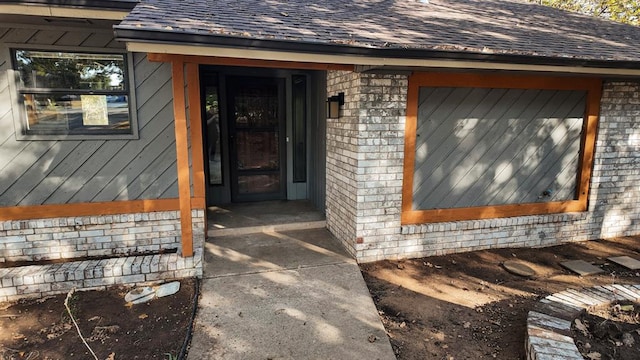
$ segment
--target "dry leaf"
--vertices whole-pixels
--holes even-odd
[[[113,351],[112,354],[111,352],[105,360],[115,360],[115,354]]]
[[[584,334],[582,335],[588,336],[588,330],[584,323],[579,319],[575,319],[574,323],[576,328],[582,332]]]
[[[629,312],[634,311],[634,305],[622,305],[621,307],[620,305],[620,310],[623,311]]]
[[[148,317],[148,315],[144,313],[138,316],[139,319],[144,319]]]
[[[125,305],[125,307],[130,308],[132,308],[134,304],[131,302],[127,302]]]
[[[585,356],[590,360],[601,360],[601,354],[597,352],[590,352],[592,353],[589,353]]]

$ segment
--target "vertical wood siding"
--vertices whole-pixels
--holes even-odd
[[[586,93],[581,91],[461,88],[434,88],[424,87],[420,89],[413,196],[414,208],[421,210],[570,200],[575,198],[581,131],[585,109]]]
[[[64,46],[70,51],[78,51],[85,47],[124,49],[124,44],[114,41],[111,29],[75,30],[71,28],[53,29],[0,28],[0,206],[55,204],[125,200],[173,198],[177,197],[177,180],[171,85],[171,70],[168,64],[148,62],[145,54],[136,53],[127,55],[133,57],[134,70],[135,90],[139,135],[138,140],[16,141],[13,118],[19,109],[14,108],[10,88],[11,55],[7,43],[42,45],[44,50],[49,45]]]

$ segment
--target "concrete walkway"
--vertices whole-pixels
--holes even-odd
[[[201,297],[190,351],[187,359],[385,359],[396,359],[357,265],[336,243],[326,229],[310,229],[297,231],[264,233],[238,236],[227,236],[210,239],[205,248],[205,273],[201,288]]]

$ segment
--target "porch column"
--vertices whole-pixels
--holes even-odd
[[[190,172],[189,163],[188,132],[186,113],[185,95],[184,82],[184,61],[180,58],[174,58],[171,63],[172,65],[172,77],[173,99],[176,148],[180,216],[181,226],[181,245],[182,249],[181,254],[184,258],[193,256],[193,237],[191,207]]]

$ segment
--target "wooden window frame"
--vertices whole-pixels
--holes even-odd
[[[597,78],[577,77],[563,77],[454,73],[414,73],[409,77],[405,133],[404,166],[401,221],[402,225],[482,219],[586,211],[588,207],[588,198],[595,143],[598,124],[602,89],[602,80]],[[514,89],[567,90],[587,91],[587,97],[582,129],[576,187],[576,199],[572,200],[538,203],[529,203],[443,209],[413,210],[413,186],[419,91],[421,87],[495,88]]]

